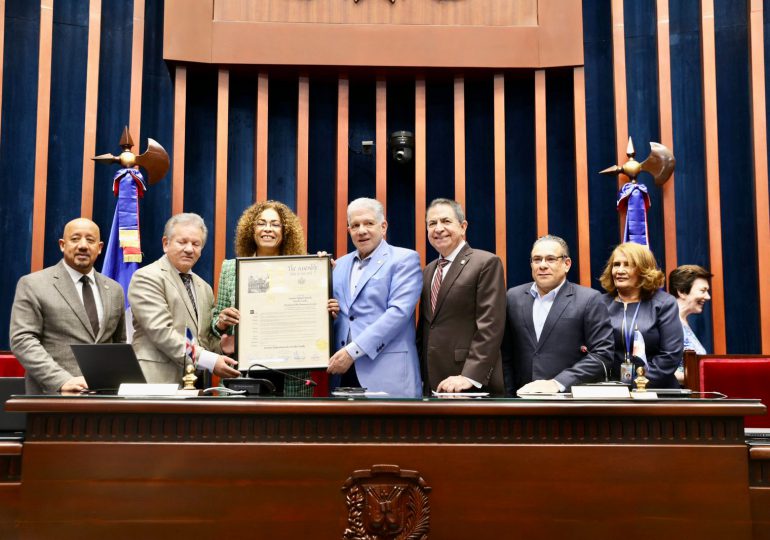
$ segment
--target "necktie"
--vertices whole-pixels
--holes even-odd
[[[80,280],[83,284],[82,291],[83,303],[95,336],[98,335],[100,326],[97,309],[92,288],[91,288],[89,276],[83,275]]]
[[[443,275],[443,268],[450,262],[446,259],[442,257],[438,261],[438,265],[432,282],[431,291],[431,308],[435,313],[435,308],[438,295],[442,283]]]
[[[192,288],[192,275],[184,273],[180,273],[180,276],[185,285],[188,294],[192,304],[195,314],[197,320],[198,314],[195,299]]]

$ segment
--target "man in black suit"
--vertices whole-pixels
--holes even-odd
[[[506,333],[502,347],[506,392],[510,395],[526,393],[552,393],[569,391],[573,385],[605,379],[613,356],[614,340],[608,312],[598,291],[571,283],[565,278],[571,266],[568,247],[564,240],[556,236],[548,235],[537,239],[533,245],[530,258],[533,282],[511,288],[507,293],[507,312]]]

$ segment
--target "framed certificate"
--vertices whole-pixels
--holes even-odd
[[[326,305],[332,293],[332,277],[330,257],[307,256],[236,258],[235,306],[240,312],[240,323],[236,326],[235,341],[240,371],[246,371],[254,362],[276,369],[326,368],[331,354],[332,321]]]

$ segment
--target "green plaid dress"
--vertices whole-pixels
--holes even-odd
[[[235,294],[235,282],[236,278],[235,265],[235,259],[228,259],[223,261],[219,280],[218,293],[212,316],[212,328],[215,334],[221,337],[221,333],[216,327],[216,323],[219,313],[226,308],[234,306]],[[312,397],[313,393],[313,387],[308,386],[299,381],[288,378],[284,378],[284,396],[291,397]],[[290,372],[300,378],[305,379],[310,377],[310,370],[290,370]],[[233,335],[233,327],[230,327],[225,333]]]

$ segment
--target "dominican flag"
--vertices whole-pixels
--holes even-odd
[[[114,177],[113,190],[118,199],[113,220],[102,269],[102,273],[120,283],[124,291],[127,292],[130,281],[142,260],[139,224],[139,201],[147,189],[142,175],[137,169],[123,168],[118,171]],[[132,318],[127,294],[125,298],[127,335],[130,343],[133,332]]]
[[[185,356],[189,359],[189,363],[195,366],[196,364],[195,359],[197,355],[197,346],[195,338],[190,328],[186,328],[185,339]]]

